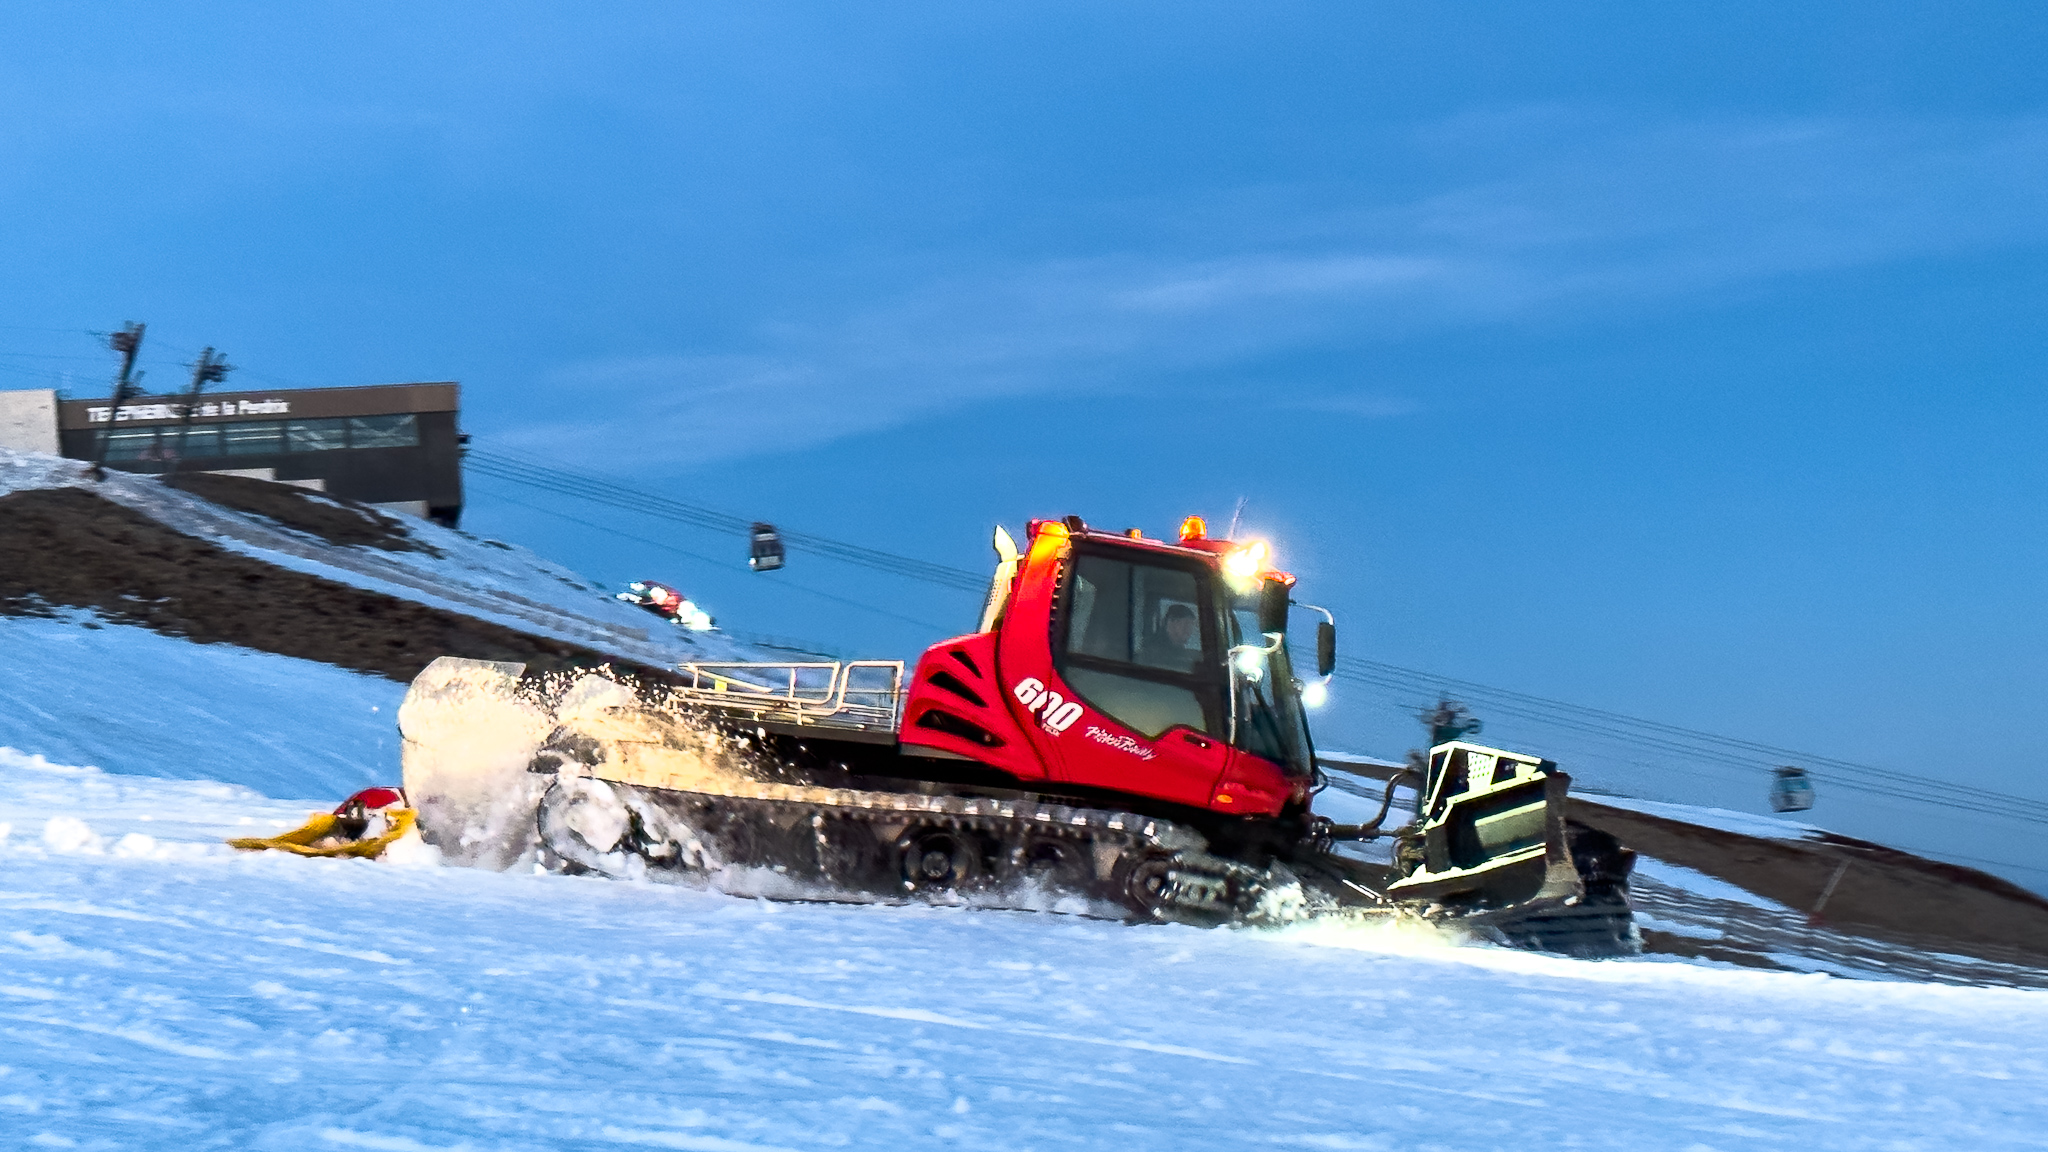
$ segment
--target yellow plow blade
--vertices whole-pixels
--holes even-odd
[[[415,810],[407,808],[386,809],[387,829],[377,836],[359,839],[349,838],[339,829],[340,818],[332,813],[315,813],[299,828],[272,837],[228,839],[227,843],[234,848],[245,850],[279,850],[310,857],[349,857],[374,858],[413,828],[416,817]]]

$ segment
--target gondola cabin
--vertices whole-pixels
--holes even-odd
[[[749,564],[751,569],[758,572],[777,570],[784,566],[785,558],[784,546],[778,532],[772,524],[757,522],[751,526]]]
[[[1811,809],[1814,802],[1814,789],[1806,772],[1799,767],[1785,766],[1775,770],[1770,792],[1770,801],[1773,811],[1780,813],[1804,811]]]

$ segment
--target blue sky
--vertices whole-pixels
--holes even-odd
[[[1986,735],[2025,741],[2046,722],[2041,368],[2048,269],[2048,16],[2031,4],[1042,4],[1016,8],[950,3],[541,6],[108,5],[0,13],[0,376],[30,387],[70,370],[79,393],[103,389],[110,361],[79,330],[148,320],[152,383],[167,384],[202,343],[224,347],[249,386],[459,378],[477,443],[725,509],[967,568],[985,567],[989,524],[1064,513],[1164,532],[1189,511],[1244,518],[1342,619],[1348,653],[1774,743],[2048,797],[2028,758],[1985,749]],[[783,580],[713,566],[626,537],[729,558],[737,543],[478,480],[467,526],[526,543],[603,579],[667,578],[698,593],[728,625],[905,656],[972,618],[975,599],[799,558]],[[1399,695],[1340,688],[1322,742],[1393,754],[1416,740]],[[1958,843],[1987,834],[1849,804],[1837,816],[1865,830]],[[1755,806],[1762,784],[1671,780],[1671,796]],[[1499,720],[1502,741],[1561,739]]]

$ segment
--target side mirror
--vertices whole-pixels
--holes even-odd
[[[1328,621],[1318,622],[1316,634],[1317,670],[1319,676],[1330,676],[1334,670],[1336,663],[1336,629],[1334,623]]]

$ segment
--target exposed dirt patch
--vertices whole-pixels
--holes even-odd
[[[164,478],[164,485],[188,492],[213,503],[263,517],[282,526],[312,535],[335,545],[372,547],[387,551],[423,551],[439,556],[438,551],[414,539],[400,520],[371,507],[310,492],[289,485],[245,477],[206,473],[184,473]]]
[[[38,614],[53,606],[94,610],[108,619],[133,623],[203,643],[228,643],[408,681],[440,655],[525,663],[536,672],[558,671],[610,663],[629,675],[663,683],[675,679],[668,671],[634,664],[579,645],[525,634],[497,624],[270,565],[184,534],[88,491],[68,488],[26,491],[0,496],[0,614]],[[267,489],[281,486],[246,480]]]
[[[2006,962],[2016,961],[2007,948],[2025,954],[2035,966],[2048,966],[2048,900],[1986,873],[1921,857],[1865,841],[1827,834],[1816,840],[1782,840],[1751,837],[1605,805],[1583,797],[1572,798],[1572,817],[1616,836],[1624,845],[1648,856],[1725,880],[1800,913],[1816,911],[1826,924],[1867,937],[1916,946],[1935,936],[1958,952]]]

